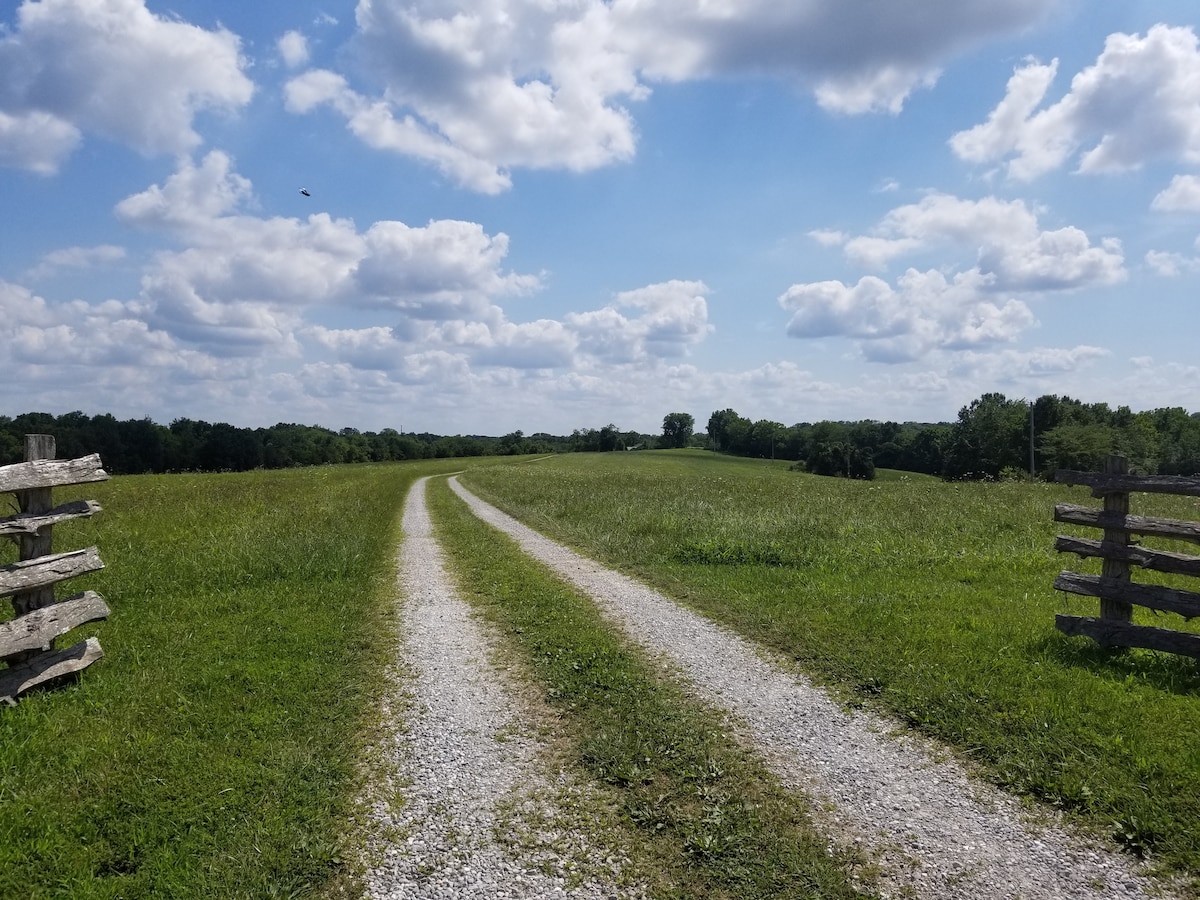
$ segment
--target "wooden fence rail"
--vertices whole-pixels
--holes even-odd
[[[1103,498],[1103,511],[1064,503],[1055,506],[1054,521],[1102,528],[1103,540],[1058,535],[1055,550],[1104,560],[1100,577],[1063,571],[1054,582],[1055,589],[1100,598],[1101,617],[1056,616],[1056,628],[1069,635],[1087,635],[1103,646],[1147,648],[1200,658],[1200,635],[1131,623],[1134,604],[1190,618],[1200,616],[1200,592],[1133,583],[1131,576],[1133,566],[1172,574],[1200,577],[1200,556],[1142,547],[1131,540],[1131,535],[1153,535],[1200,544],[1200,523],[1129,514],[1129,493],[1150,492],[1200,497],[1200,478],[1169,476],[1140,476],[1128,474],[1126,460],[1120,456],[1111,456],[1103,473],[1060,471],[1054,476],[1057,482],[1091,487],[1093,496]]]
[[[55,650],[55,640],[80,625],[107,617],[110,611],[98,593],[87,591],[56,601],[55,584],[104,567],[96,547],[56,554],[51,553],[53,526],[100,512],[100,505],[89,500],[52,506],[52,487],[107,480],[98,454],[71,460],[55,460],[55,439],[48,435],[27,435],[25,441],[26,462],[0,467],[0,492],[15,493],[17,514],[0,519],[0,535],[14,540],[19,548],[19,561],[0,568],[0,598],[11,595],[15,616],[0,625],[0,659],[8,665],[0,670],[0,703],[13,704],[18,696],[31,688],[82,670],[104,654],[97,639],[93,637],[62,650]]]

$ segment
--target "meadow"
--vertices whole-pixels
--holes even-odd
[[[105,509],[93,519],[56,527],[55,550],[98,545],[107,569],[69,583],[69,590],[98,589],[113,610],[110,620],[72,631],[60,646],[95,633],[107,653],[72,686],[25,696],[14,709],[0,709],[0,898],[293,897],[318,888],[334,895],[353,878],[342,844],[377,700],[394,647],[395,552],[399,541],[399,515],[408,486],[421,475],[461,468],[461,459],[409,464],[331,467],[236,474],[135,476],[55,492],[56,501],[78,496],[97,499]],[[16,551],[5,541],[0,562],[10,562]]]
[[[725,458],[698,451],[567,456],[470,472],[461,478],[473,491],[540,531],[650,583],[783,655],[853,705],[869,705],[947,743],[992,781],[1065,810],[1078,822],[1175,874],[1200,872],[1200,669],[1194,660],[1146,651],[1104,651],[1086,639],[1065,637],[1054,629],[1054,613],[1097,615],[1098,601],[1055,592],[1051,585],[1059,570],[1099,571],[1099,564],[1054,552],[1054,534],[1073,531],[1051,520],[1056,501],[1098,505],[1083,488],[1027,483],[950,483],[895,475],[872,482],[829,479],[788,471],[786,463]],[[1200,520],[1200,506],[1195,499],[1136,494],[1134,513]],[[1134,621],[1192,630],[1200,623],[1138,609]],[[1146,544],[1187,552],[1188,546],[1147,539]]]
[[[463,484],[541,531],[643,579],[779,653],[853,705],[877,706],[908,725],[945,741],[989,778],[1054,806],[1175,874],[1200,872],[1200,670],[1195,661],[1145,651],[1107,652],[1054,630],[1055,612],[1095,614],[1098,601],[1057,593],[1050,587],[1058,570],[1094,571],[1100,564],[1054,553],[1054,502],[1093,503],[1083,489],[1021,483],[953,484],[890,473],[876,482],[851,482],[788,471],[787,464],[681,452],[569,454],[537,461],[447,460],[226,474],[124,477],[55,494],[98,499],[105,510],[93,520],[57,527],[55,550],[98,544],[107,569],[69,584],[102,592],[113,611],[112,619],[76,630],[63,643],[96,633],[108,655],[66,688],[29,694],[13,709],[0,709],[0,896],[29,898],[350,896],[356,891],[354,809],[395,644],[395,557],[403,499],[415,478],[470,467]],[[633,854],[683,896],[772,896],[780,876],[836,897],[855,894],[806,823],[804,803],[781,793],[753,759],[726,739],[720,720],[667,684],[606,630],[585,603],[468,517],[442,487],[430,493],[454,569],[478,607],[506,631],[552,703],[559,702],[585,776],[620,789],[616,805],[648,855]],[[1197,501],[1136,495],[1135,513],[1199,519]],[[1171,615],[1156,624],[1197,629]]]

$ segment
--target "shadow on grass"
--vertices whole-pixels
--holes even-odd
[[[1071,637],[1056,633],[1030,646],[1032,653],[1054,661],[1066,667],[1086,669],[1099,677],[1116,682],[1136,681],[1166,692],[1182,695],[1200,695],[1200,661],[1163,652],[1132,648],[1105,648],[1087,638]]]

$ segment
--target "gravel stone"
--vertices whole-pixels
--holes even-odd
[[[366,876],[369,897],[432,900],[563,898],[595,900],[630,896],[639,892],[617,886],[621,859],[594,847],[577,830],[564,830],[561,802],[582,790],[551,770],[538,738],[528,697],[504,671],[490,661],[490,648],[497,640],[471,612],[452,587],[431,530],[423,480],[414,485],[407,499],[402,526],[405,534],[400,560],[400,584],[405,598],[401,619],[401,658],[407,671],[397,671],[397,696],[384,711],[400,709],[405,724],[380,751],[385,769],[378,773],[367,857],[373,864]],[[614,878],[601,881],[593,871],[611,872]]]
[[[809,795],[837,845],[859,849],[875,862],[881,875],[877,888],[884,896],[934,898],[938,900],[1050,900],[1054,898],[1135,898],[1171,896],[1166,887],[1149,879],[1139,861],[1071,831],[1051,809],[1036,810],[970,775],[948,751],[869,711],[849,712],[785,664],[772,662],[768,652],[640,583],[548,539],[475,497],[451,478],[451,486],[482,519],[512,536],[524,550],[595,600],[599,608],[633,640],[664,660],[705,700],[726,710],[784,784]]]

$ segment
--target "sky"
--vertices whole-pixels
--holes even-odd
[[[182,417],[254,427],[283,423],[452,434],[561,433],[607,425],[656,434],[668,412],[692,413],[700,431],[716,409],[788,424],[826,420],[954,421],[960,408],[989,391],[1027,400],[1051,393],[1143,411],[1172,405],[1200,411],[1200,7],[1185,0],[430,0],[0,0],[0,414],[85,412],[168,423]]]

